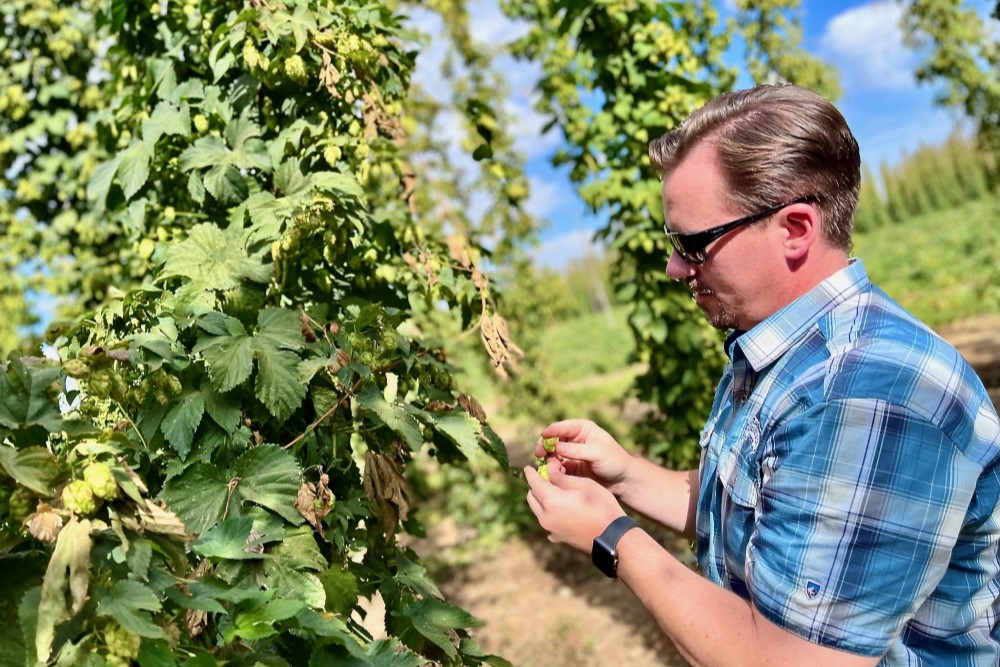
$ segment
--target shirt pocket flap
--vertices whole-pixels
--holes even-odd
[[[723,487],[734,503],[747,508],[756,508],[760,499],[761,476],[759,464],[755,455],[757,443],[752,436],[745,436],[730,451],[720,469],[719,477]]]

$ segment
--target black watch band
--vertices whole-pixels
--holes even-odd
[[[609,578],[617,578],[617,569],[618,563],[617,544],[621,537],[629,530],[637,527],[636,522],[627,516],[621,516],[610,523],[604,531],[594,540],[592,550],[592,563]]]

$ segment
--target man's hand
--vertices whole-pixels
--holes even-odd
[[[588,478],[594,480],[617,496],[622,495],[634,457],[624,450],[611,435],[589,420],[574,419],[552,423],[543,430],[535,449],[535,456],[553,458],[552,453],[542,443],[554,437],[558,440],[553,456],[561,462],[564,472],[570,476]]]
[[[550,541],[566,543],[586,553],[591,554],[593,540],[616,518],[625,514],[612,493],[593,480],[569,475],[558,458],[551,458],[548,463],[549,481],[544,480],[530,465],[523,470],[529,485],[527,502],[540,524],[549,534]]]

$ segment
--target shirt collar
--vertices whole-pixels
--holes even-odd
[[[861,259],[852,258],[847,267],[837,272],[800,297],[785,306],[746,332],[733,332],[727,341],[726,348],[732,360],[738,351],[743,354],[755,372],[759,372],[774,362],[784,354],[829,311],[852,296],[866,289],[871,284]]]

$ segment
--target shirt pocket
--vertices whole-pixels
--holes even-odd
[[[756,510],[760,499],[761,478],[760,465],[756,455],[759,446],[760,430],[755,417],[742,430],[720,466],[719,471],[720,482],[732,502],[746,509]]]

